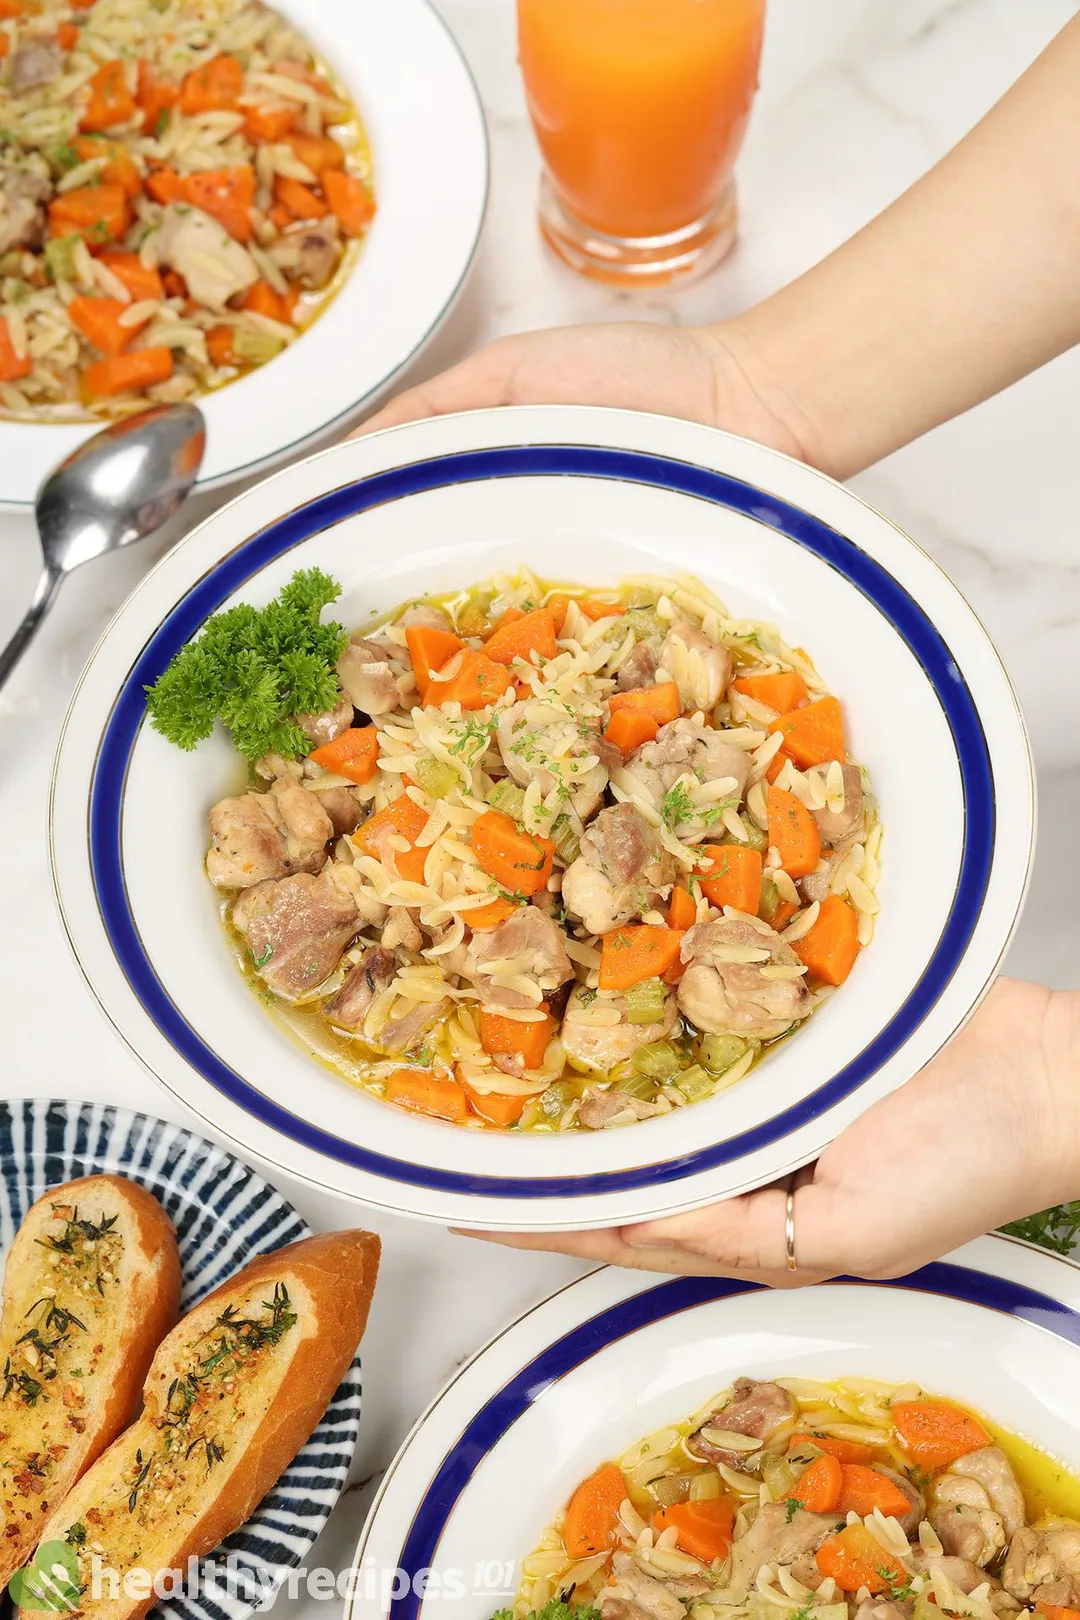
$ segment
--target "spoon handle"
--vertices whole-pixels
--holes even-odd
[[[32,640],[54,599],[62,578],[61,573],[47,568],[42,571],[33,596],[21,623],[7,644],[0,653],[0,689],[4,685]]]

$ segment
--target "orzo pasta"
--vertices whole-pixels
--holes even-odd
[[[0,414],[43,421],[122,415],[148,403],[188,399],[219,387],[280,354],[319,313],[350,269],[375,212],[370,157],[360,118],[331,69],[292,25],[260,0],[3,0],[0,4]]]
[[[991,1620],[1035,1612],[1054,1620],[1070,1620],[1080,1602],[1080,1482],[1050,1456],[953,1401],[925,1395],[917,1385],[895,1386],[860,1377],[828,1383],[796,1378],[761,1381],[743,1378],[692,1415],[636,1442],[581,1482],[523,1563],[520,1588],[509,1620],[569,1605],[587,1620],[852,1620]]]
[[[381,1099],[469,1127],[555,1134],[660,1117],[735,1084],[846,980],[873,934],[882,832],[865,772],[849,758],[841,709],[806,656],[769,625],[737,619],[696,579],[635,578],[610,591],[545,585],[523,572],[438,600],[412,602],[317,654],[333,660],[317,712],[283,717],[283,732],[237,719],[235,693],[220,708],[253,764],[250,787],[213,807],[208,867],[238,959],[275,1014],[319,1056]],[[213,721],[186,736],[175,712],[188,680],[205,690],[198,646],[150,696],[156,724],[189,746]],[[244,691],[274,676],[247,674]]]

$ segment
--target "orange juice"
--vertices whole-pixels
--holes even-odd
[[[707,216],[723,199],[746,126],[756,86],[766,0],[518,0],[520,54],[531,114],[550,178],[562,206],[590,229],[618,238],[657,238],[684,231]]]

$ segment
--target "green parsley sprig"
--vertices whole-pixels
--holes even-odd
[[[552,1599],[539,1611],[531,1611],[525,1620],[599,1620],[599,1611],[594,1607],[586,1605],[572,1606],[563,1599],[558,1597]],[[495,1612],[491,1620],[513,1620],[513,1611],[508,1607]]]
[[[342,624],[320,622],[321,611],[341,594],[341,586],[319,569],[297,572],[276,598],[261,610],[242,604],[209,618],[199,638],[184,648],[146,693],[151,723],[166,739],[189,751],[211,734],[218,719],[229,729],[239,752],[253,761],[272,751],[292,759],[307,754],[311,744],[294,719],[300,713],[317,713],[333,707],[341,697],[335,666],[348,638]]]

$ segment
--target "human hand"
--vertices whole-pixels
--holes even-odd
[[[811,439],[792,400],[768,386],[734,325],[686,329],[640,323],[623,323],[544,330],[501,339],[443,374],[399,396],[356,431],[359,435],[428,417],[493,406],[540,404],[570,404],[618,407],[660,413],[723,428],[803,459],[810,459],[803,441]]]
[[[570,1234],[471,1234],[519,1248],[556,1250],[582,1258],[669,1273],[735,1276],[779,1287],[799,1286],[844,1273],[869,1278],[903,1275],[982,1233],[1080,1194],[1080,993],[1060,993],[1001,979],[965,1030],[917,1076],[867,1111],[798,1176],[794,1202],[798,1271],[786,1270],[785,1218],[786,1188],[770,1187],[688,1214],[635,1226]]]

